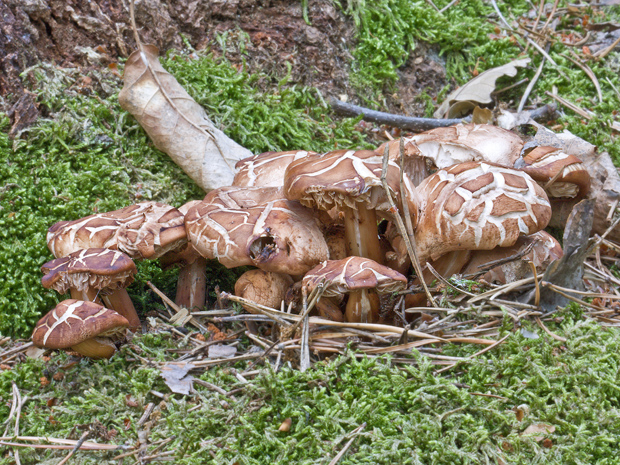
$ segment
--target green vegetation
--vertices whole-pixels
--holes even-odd
[[[100,442],[134,445],[139,437],[137,422],[149,401],[157,405],[149,435],[150,443],[173,437],[159,452],[171,452],[176,464],[224,463],[257,464],[299,464],[328,463],[349,439],[346,435],[364,422],[368,424],[339,463],[479,464],[486,463],[605,464],[616,463],[620,431],[620,331],[603,328],[568,311],[556,316],[564,322],[549,327],[569,340],[562,344],[543,335],[538,339],[526,339],[516,332],[502,345],[440,376],[425,356],[412,354],[418,365],[394,367],[388,358],[356,359],[352,353],[328,363],[319,363],[305,374],[285,367],[277,374],[265,367],[251,383],[242,386],[226,367],[205,372],[199,377],[227,391],[241,389],[230,398],[196,384],[193,395],[168,394],[163,401],[150,391],[169,392],[156,368],[135,361],[134,352],[153,360],[170,360],[166,348],[180,345],[164,333],[141,336],[109,361],[82,361],[73,366],[66,355],[55,355],[48,364],[31,360],[0,374],[0,418],[8,418],[12,380],[29,399],[24,407],[19,429],[23,435],[47,435],[60,438],[79,437],[86,425],[97,425],[98,436],[89,438]],[[22,463],[57,463],[67,452],[21,449]],[[73,464],[112,464],[116,453],[80,452]],[[480,349],[476,346],[444,346],[443,355],[468,356]],[[523,431],[533,423],[554,426],[554,433],[523,436]],[[279,425],[289,416],[293,423],[289,433],[278,432]],[[51,380],[49,385],[41,386],[42,375]],[[520,422],[515,410],[526,413]],[[64,375],[58,382],[51,377],[59,373]],[[0,465],[9,464],[11,459],[0,459]],[[548,438],[544,443],[533,436]]]
[[[85,76],[60,71],[51,66],[43,65],[33,70],[39,82],[35,90],[39,95],[39,101],[49,115],[13,142],[7,137],[8,119],[0,114],[0,178],[4,183],[0,192],[0,261],[4,264],[0,273],[0,307],[4,316],[0,320],[0,334],[27,336],[39,317],[62,298],[41,287],[39,267],[52,258],[46,246],[45,237],[48,228],[57,221],[77,219],[94,213],[114,210],[140,201],[155,200],[178,206],[190,200],[203,198],[204,194],[166,155],[156,150],[144,132],[118,104],[117,97],[122,82],[110,72],[96,72],[86,77],[95,83],[91,86],[84,85]],[[170,54],[163,63],[231,136],[254,152],[291,149],[301,147],[318,151],[331,149],[335,146],[359,146],[364,144],[361,134],[353,130],[355,119],[333,121],[314,90],[286,85],[285,76],[274,92],[260,92],[252,86],[261,76],[238,71],[224,60],[215,60],[208,54],[193,59],[185,55]],[[139,310],[145,310],[156,301],[144,285],[148,279],[172,296],[176,275],[175,271],[162,272],[155,263],[139,263],[138,281],[130,288]],[[230,272],[215,280],[211,285],[219,284],[230,290],[236,272]]]

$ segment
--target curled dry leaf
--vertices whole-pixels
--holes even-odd
[[[540,434],[551,434],[555,432],[555,426],[541,423],[536,424],[532,424],[525,429],[521,434],[524,435],[535,435],[531,437],[537,442],[539,442],[545,439],[543,436],[537,436]]]
[[[153,141],[156,147],[166,153],[205,191],[231,184],[234,177],[234,169],[236,162],[253,154],[229,138],[212,123],[201,106],[195,102],[177,81],[161,65],[158,59],[158,49],[151,45],[146,45],[130,56],[126,64],[124,76],[124,86],[119,96],[120,106],[135,117]]]
[[[530,58],[522,58],[511,62],[496,68],[492,68],[480,74],[450,94],[434,114],[435,118],[440,118],[444,117],[452,105],[458,104],[461,102],[474,102],[478,104],[487,104],[492,103],[492,94],[495,90],[496,80],[503,76],[514,77],[517,73],[517,68],[526,66],[530,62]]]

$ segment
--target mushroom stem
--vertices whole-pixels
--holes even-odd
[[[327,298],[323,297],[317,301],[316,306],[320,316],[323,318],[333,321],[340,322],[344,322],[345,320],[343,313],[335,302],[331,298]]]
[[[71,350],[79,353],[84,356],[95,359],[109,358],[116,352],[116,348],[113,342],[108,338],[95,337],[82,342],[71,347]]]
[[[201,309],[204,307],[206,298],[206,276],[205,271],[207,262],[206,258],[199,256],[192,263],[188,264],[180,269],[179,274],[175,301],[177,305],[190,309],[196,308]]]
[[[375,210],[367,209],[360,205],[360,209],[354,209],[349,207],[343,206],[346,243],[349,256],[357,256],[371,259],[380,264],[384,263],[384,257],[382,256],[377,227],[377,219]]]
[[[367,289],[362,289],[355,292],[350,292],[346,308],[346,317],[348,322],[372,323],[378,321],[378,312],[380,304],[379,298],[376,293],[372,293]]]
[[[78,300],[85,301],[96,302],[94,303],[102,304],[101,300],[99,297],[99,292],[97,289],[89,287],[87,290],[83,291],[78,290],[75,288],[70,288],[70,292],[71,298]]]
[[[109,294],[101,296],[106,307],[111,309],[120,314],[128,320],[130,324],[129,329],[134,332],[142,326],[138,315],[126,289],[121,288],[115,290]]]

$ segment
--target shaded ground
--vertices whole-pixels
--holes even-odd
[[[249,72],[263,71],[275,78],[290,74],[290,83],[315,86],[325,97],[347,95],[349,101],[359,101],[350,83],[350,51],[354,46],[354,25],[329,0],[311,1],[306,13],[310,24],[306,22],[301,4],[285,0],[263,1],[243,0],[198,2],[193,0],[144,0],[136,2],[136,19],[142,40],[146,43],[154,43],[163,51],[184,46],[183,40],[199,51],[210,46],[215,54],[224,54],[237,67],[245,66]],[[110,0],[95,2],[48,0],[0,0],[0,14],[4,19],[0,27],[0,95],[6,100],[0,103],[0,108],[10,112],[13,133],[32,123],[42,110],[38,108],[35,97],[25,87],[19,74],[41,61],[52,62],[62,68],[113,66],[120,59],[126,58],[135,47],[126,0]],[[445,71],[437,61],[427,58],[427,49],[422,45],[400,71],[401,77],[394,90],[386,99],[384,109],[412,115],[421,115],[424,106],[413,98],[424,90],[432,96],[445,84]],[[258,82],[259,86],[272,87],[276,82]],[[226,42],[237,44],[234,50],[226,49]]]

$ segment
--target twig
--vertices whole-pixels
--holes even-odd
[[[480,355],[481,355],[503,343],[509,336],[510,338],[511,332],[505,336],[505,337],[474,354],[468,357],[467,358],[467,362],[475,358]],[[439,374],[443,372],[453,368],[463,362],[457,362],[434,372],[435,374]]]
[[[304,310],[303,312],[304,314],[302,321],[303,321],[301,339],[300,369],[302,373],[310,368],[310,360],[309,337],[308,309],[307,298],[306,288],[302,288],[302,294]]]
[[[427,263],[426,266],[429,271],[440,281],[447,286],[460,293],[462,293],[472,297],[476,296],[476,294],[466,291],[457,287],[451,283],[444,277],[439,274],[433,267],[430,263]]]
[[[352,436],[339,453],[330,461],[328,465],[336,465],[344,455],[353,442],[356,438],[363,430],[366,426],[366,421],[348,434]]]
[[[147,285],[167,304],[174,310],[178,315],[182,310],[175,302],[170,299],[154,285],[149,281],[147,281]],[[202,331],[207,331],[207,328],[200,324],[194,317],[190,317],[189,323],[190,323]]]
[[[82,435],[74,447],[66,457],[57,464],[59,465],[64,465],[75,453],[82,445],[90,434],[90,430],[86,430]]]
[[[562,337],[551,332],[542,321],[538,316],[537,317],[536,315],[535,320],[541,329],[542,329],[550,336],[554,339],[562,342],[566,342],[567,340],[566,338]]]
[[[412,235],[410,238],[408,231],[405,227],[403,220],[392,196],[391,190],[387,182],[387,174],[389,159],[389,147],[386,145],[384,152],[381,179],[382,185],[391,208],[394,212],[393,216],[397,227],[401,236],[405,242],[406,247],[415,270],[424,288],[427,297],[433,306],[437,305],[424,280],[421,267],[417,255],[415,245],[415,239]],[[408,200],[405,196],[401,196],[401,201],[404,205]],[[402,149],[400,155],[402,160],[403,154]],[[402,148],[402,138],[401,140],[401,150]]]
[[[592,70],[587,64],[581,63],[578,59],[574,59],[567,55],[561,54],[566,58],[582,69],[591,80],[593,83],[597,92],[599,102],[603,101],[602,93],[600,85],[596,76]],[[574,52],[570,51],[574,56],[576,58],[578,58]]]
[[[356,117],[362,115],[365,121],[374,122],[380,124],[385,124],[394,127],[410,130],[414,132],[420,132],[441,127],[446,127],[466,122],[471,122],[471,117],[460,119],[441,119],[427,118],[409,117],[382,112],[343,102],[332,97],[329,102],[336,113],[346,116],[351,116]]]
[[[608,47],[595,53],[594,56],[599,60],[603,58],[609,54],[619,43],[620,45],[620,37],[617,39]]]
[[[442,14],[446,11],[451,7],[460,1],[461,0],[452,0],[452,1],[441,9],[439,11],[440,14]]]
[[[529,83],[525,90],[518,107],[517,112],[521,112],[526,104],[527,100],[543,69],[546,59],[543,55],[543,57],[540,64],[533,78]]]
[[[536,308],[539,308],[540,302],[540,285],[538,279],[536,267],[532,260],[528,262],[533,273],[535,288],[535,304],[534,304]]]
[[[286,327],[292,326],[290,325],[292,324],[277,315],[281,314],[290,317],[292,316],[266,306],[258,304],[254,302],[244,298],[227,293],[222,293],[223,297],[234,302],[236,302],[249,306],[253,309],[262,314],[266,316],[280,324]]]

